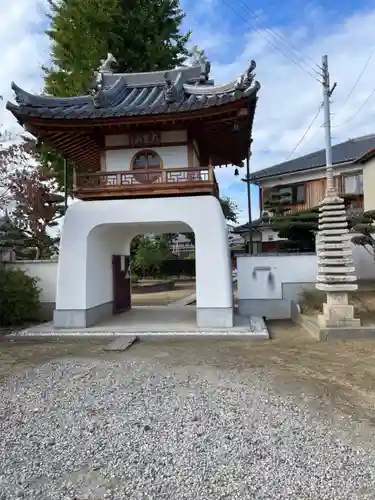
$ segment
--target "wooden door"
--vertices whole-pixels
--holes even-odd
[[[112,269],[113,291],[113,314],[117,314],[129,310],[131,307],[131,287],[130,264],[130,257],[123,255],[112,255]]]

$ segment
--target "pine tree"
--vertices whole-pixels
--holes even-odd
[[[263,221],[270,223],[273,230],[278,233],[279,237],[284,239],[279,242],[279,251],[288,251],[315,252],[315,240],[318,229],[319,207],[314,207],[310,209],[297,212],[293,212],[287,198],[286,199],[276,193],[271,195],[265,209],[271,213],[270,218],[263,218]],[[373,235],[375,232],[375,211],[367,212],[354,216],[350,215],[350,203],[356,198],[351,195],[343,195],[345,205],[348,210],[348,226],[353,232],[358,233],[351,239],[354,244],[366,247],[370,246],[375,253],[375,239]]]
[[[5,252],[15,252],[19,256],[20,252],[21,253],[28,238],[23,234],[21,230],[17,228],[11,220],[7,213],[2,217],[0,219],[0,263]]]
[[[375,256],[375,239],[374,235],[375,231],[375,211],[371,210],[363,213],[356,216],[351,219],[351,225],[353,229],[353,232],[358,233],[352,238],[352,242],[357,245],[361,246],[368,250],[371,248],[370,252]]]
[[[278,243],[278,251],[304,251],[315,252],[315,233],[318,228],[318,207],[308,210],[296,212],[291,212],[290,200],[282,194],[277,192],[271,193],[267,204],[263,207],[271,213],[270,217],[263,217],[263,222],[268,222],[273,230],[278,233],[279,238],[283,238]]]

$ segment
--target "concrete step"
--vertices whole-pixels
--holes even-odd
[[[113,341],[104,349],[107,351],[124,351],[130,347],[138,340],[137,336],[119,336]]]

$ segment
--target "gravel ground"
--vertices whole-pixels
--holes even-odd
[[[220,500],[251,499],[336,499],[375,499],[375,455],[353,444],[346,431],[331,423],[315,410],[292,398],[260,370],[252,369],[244,372],[201,366],[169,367],[157,360],[153,364],[127,359],[119,360],[68,358],[44,364],[7,380],[0,388],[0,500],[13,500],[17,498],[45,500],[122,499]]]

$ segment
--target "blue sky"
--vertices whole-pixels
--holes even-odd
[[[328,54],[332,81],[337,81],[338,86],[333,96],[332,111],[333,133],[334,143],[365,134],[374,133],[375,95],[355,117],[350,118],[361,106],[375,86],[375,55],[349,99],[345,100],[375,46],[375,0],[367,1],[333,0],[322,2],[295,0],[190,0],[182,0],[181,4],[186,13],[184,28],[193,30],[192,42],[204,49],[212,65],[211,74],[218,83],[232,80],[245,71],[250,60],[255,58],[257,78],[261,85],[253,132],[253,154],[250,167],[253,171],[284,161],[296,145],[310,123],[320,104],[322,91],[319,84],[311,75],[310,65],[320,64],[322,54]],[[9,81],[13,80],[26,89],[38,92],[42,85],[40,65],[48,61],[48,40],[41,28],[46,23],[44,15],[47,0],[20,0],[11,3],[0,0],[2,15],[0,19],[0,41],[2,48],[2,70],[0,74],[0,91],[5,101],[12,98]],[[247,220],[246,185],[234,176],[232,168],[216,170],[221,194],[232,197],[242,209],[241,223]],[[323,148],[322,116],[320,116],[293,157]],[[1,123],[8,128],[15,125],[9,113],[1,109]],[[257,189],[252,188],[253,215],[258,216]],[[291,57],[298,60],[304,69],[290,60]],[[299,52],[291,55],[291,45]]]

